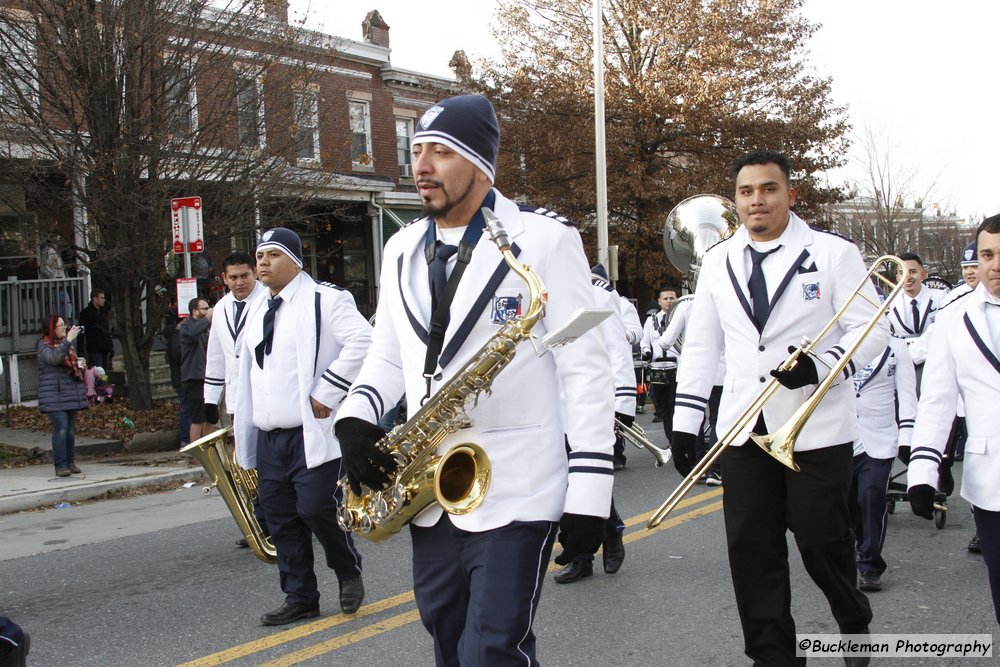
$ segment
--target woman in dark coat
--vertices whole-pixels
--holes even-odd
[[[82,472],[75,464],[75,424],[77,411],[88,407],[83,380],[83,372],[75,351],[75,341],[81,329],[76,325],[67,330],[64,318],[59,315],[50,315],[46,332],[37,343],[39,380],[39,410],[48,415],[53,425],[52,446],[56,476],[63,477]]]

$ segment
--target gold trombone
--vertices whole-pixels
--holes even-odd
[[[836,364],[831,367],[827,376],[787,422],[774,433],[762,435],[750,434],[751,439],[778,461],[795,471],[800,470],[793,458],[794,445],[799,433],[825,395],[832,387],[857,350],[888,310],[893,299],[903,287],[904,281],[893,282],[877,271],[885,263],[892,264],[905,275],[905,264],[896,256],[886,255],[878,258],[844,304],[819,333],[813,339],[803,338],[802,342],[777,369],[786,371],[794,368],[800,355],[812,353],[817,342],[823,339],[857,297],[863,298],[878,309]],[[649,529],[657,527],[694,485],[712,466],[736,437],[759,413],[781,385],[773,377],[719,440],[705,454],[701,460],[650,518],[647,525]],[[863,292],[872,276],[893,289],[880,305]]]

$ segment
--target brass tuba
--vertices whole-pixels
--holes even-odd
[[[517,261],[510,249],[510,243],[501,222],[491,210],[483,208],[487,229],[509,266],[528,286],[530,298],[526,312],[520,317],[506,322],[467,363],[403,424],[395,428],[375,445],[392,455],[398,465],[385,489],[375,490],[365,487],[360,496],[354,494],[344,477],[339,483],[344,499],[338,511],[338,520],[343,529],[377,543],[391,537],[433,502],[438,502],[446,512],[457,515],[466,514],[479,506],[489,489],[491,469],[487,455],[477,444],[459,443],[442,455],[437,455],[438,446],[450,435],[470,423],[465,406],[476,401],[481,393],[489,393],[492,382],[514,357],[516,345],[531,336],[531,330],[542,314],[547,294],[541,281],[531,269]]]
[[[665,253],[669,262],[686,278],[690,292],[694,292],[698,273],[703,255],[712,246],[731,235],[739,227],[739,217],[734,203],[728,199],[717,195],[703,194],[689,197],[677,204],[669,213],[663,231],[663,241]]]
[[[277,562],[276,551],[268,536],[264,534],[254,513],[253,502],[257,498],[258,480],[256,470],[241,468],[236,461],[234,446],[227,440],[231,429],[225,428],[216,431],[182,448],[179,453],[195,457],[210,477],[212,483],[203,490],[209,496],[213,488],[217,489],[256,558],[272,565]]]

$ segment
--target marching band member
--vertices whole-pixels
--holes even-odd
[[[224,391],[229,424],[233,422],[238,382],[238,355],[242,342],[246,323],[267,298],[267,289],[256,279],[254,259],[246,252],[234,251],[223,259],[223,280],[230,291],[216,303],[215,310],[222,314],[220,321],[210,329],[207,352],[204,387],[206,417],[211,425],[219,422],[219,406]],[[253,500],[254,512],[264,534],[269,535],[264,516],[259,504],[259,497]],[[248,548],[245,537],[236,541],[241,548]]]
[[[230,291],[215,304],[215,311],[221,314],[220,321],[210,330],[205,377],[205,397],[206,409],[210,412],[209,423],[219,422],[218,406],[225,391],[226,411],[232,417],[236,404],[236,391],[238,384],[238,354],[244,335],[245,325],[256,311],[267,299],[267,288],[256,279],[254,259],[247,252],[235,251],[223,260],[223,280]]]
[[[627,342],[631,346],[639,343],[643,335],[643,327],[639,319],[638,313],[634,305],[627,299],[619,294],[611,285],[607,270],[603,265],[598,263],[591,267],[591,274],[604,281],[614,291],[617,301],[613,304],[622,321]]]
[[[675,350],[678,339],[682,337],[686,331],[692,304],[690,299],[678,303],[674,306],[669,325],[657,341],[658,346],[664,350]],[[709,423],[709,440],[713,445],[717,440],[716,427],[719,407],[722,395],[722,386],[725,376],[725,362],[723,353],[720,358],[716,371],[715,379],[706,410],[706,418]],[[705,439],[701,435],[702,429],[699,433],[693,450],[681,449],[681,443],[672,448],[671,457],[677,470],[684,476],[689,472],[705,454],[711,445],[706,445]],[[722,486],[721,464],[717,461],[712,467],[698,482],[710,486]],[[683,362],[682,353],[677,360],[679,364]]]
[[[265,231],[255,251],[259,278],[268,289],[267,300],[246,321],[240,353],[234,420],[237,460],[242,467],[258,469],[260,501],[277,555],[281,587],[286,596],[284,605],[260,617],[263,625],[280,625],[319,615],[319,593],[315,574],[312,538],[314,534],[325,551],[327,565],[335,571],[339,583],[341,611],[354,614],[364,599],[361,558],[350,537],[337,522],[337,483],[341,475],[341,448],[332,431],[334,414],[358,372],[371,342],[371,327],[357,309],[349,291],[313,280],[304,270],[301,242],[296,233],[284,227]]]
[[[655,343],[665,331],[667,314],[677,298],[677,289],[664,285],[659,291],[657,300],[660,310],[646,319],[640,345],[642,361],[655,363],[676,360],[676,350],[662,348]],[[672,430],[672,421],[675,384],[650,383],[649,392],[654,404],[654,422],[662,420],[668,440]]]
[[[749,440],[750,431],[762,434],[785,423],[866,327],[876,309],[861,298],[854,298],[828,336],[819,342],[818,363],[804,354],[790,371],[774,371],[804,337],[822,329],[849,299],[867,271],[856,245],[836,235],[812,229],[789,209],[796,202],[796,191],[790,184],[791,165],[786,155],[761,149],[734,161],[735,201],[742,225],[733,235],[708,250],[703,257],[689,326],[698,336],[687,336],[679,378],[672,441],[693,443],[701,425],[721,353],[725,350],[726,374],[720,410],[720,429],[734,422],[771,373],[783,386],[722,454],[722,476],[725,481],[724,515],[732,579],[748,656],[757,664],[797,665],[795,624],[790,611],[791,597],[786,532],[792,530],[806,569],[825,595],[842,634],[866,633],[872,614],[866,597],[856,589],[854,544],[847,501],[857,423],[842,417],[855,411],[853,386],[847,381],[857,369],[848,361],[839,384],[832,387],[803,428],[795,444],[795,460],[802,471],[791,471]],[[888,325],[878,321],[859,347],[856,357],[869,360],[888,344]],[[869,283],[866,290],[873,301],[876,293]]]
[[[938,468],[942,460],[959,396],[964,402],[968,435],[966,444],[961,494],[973,507],[976,527],[983,556],[987,566],[995,613],[1000,623],[1000,485],[1000,452],[994,442],[996,438],[996,406],[1000,404],[1000,214],[983,220],[977,231],[978,286],[969,294],[941,310],[933,331],[924,376],[926,380],[919,402],[908,473],[909,499],[914,513],[929,519],[933,518],[933,503],[939,476]]]
[[[958,285],[948,292],[942,307],[950,303],[956,299],[960,298],[973,291],[979,283],[978,274],[978,260],[977,253],[976,242],[974,239],[963,251],[962,259],[960,265],[963,281]]]
[[[414,592],[421,619],[433,638],[437,665],[537,664],[532,624],[557,527],[564,552],[555,561],[565,566],[578,554],[596,552],[604,539],[613,483],[613,397],[610,362],[599,336],[587,335],[541,356],[523,347],[490,386],[492,393],[466,409],[473,425],[444,439],[440,453],[463,441],[475,442],[488,453],[492,469],[491,487],[478,508],[464,515],[449,515],[434,503],[411,521]],[[444,99],[422,115],[412,139],[414,174],[426,216],[399,231],[386,243],[373,343],[357,381],[339,411],[335,428],[342,445],[349,484],[382,489],[395,466],[394,458],[376,447],[379,417],[405,392],[412,413],[484,347],[505,321],[519,316],[527,293],[524,282],[509,268],[495,244],[483,237],[482,206],[492,209],[504,225],[519,261],[531,266],[544,283],[550,298],[532,333],[538,337],[567,323],[578,308],[595,306],[581,239],[575,227],[552,211],[516,205],[492,187],[499,144],[499,127],[492,106],[484,96],[466,95]],[[440,339],[440,355],[430,344]]]
[[[613,313],[600,324],[596,333],[601,336],[604,345],[609,352],[614,377],[615,409],[614,417],[627,426],[632,426],[635,420],[636,396],[630,347],[625,338],[625,326],[617,307],[621,298],[605,277],[604,267],[598,264],[591,268],[591,278],[595,293],[595,299],[598,307],[612,309]],[[617,511],[612,497],[610,515],[605,524],[605,536],[603,544],[603,568],[606,573],[613,574],[620,570],[624,557],[624,547],[622,536],[625,526]],[[593,554],[580,554],[554,576],[556,583],[572,583],[593,575]],[[616,434],[614,449],[617,458],[624,448],[623,439]]]
[[[896,298],[890,310],[890,322],[894,336],[905,339],[915,366],[921,367],[926,359],[927,351],[927,340],[924,336],[930,329],[935,320],[935,312],[945,302],[947,295],[945,291],[923,286],[923,282],[928,275],[919,256],[913,253],[902,253],[899,257],[903,260],[907,268],[906,274],[898,273],[897,280],[905,279],[903,294]],[[918,388],[920,383],[918,370]]]
[[[852,522],[858,554],[859,590],[870,592],[882,590],[880,578],[887,568],[882,552],[888,516],[886,496],[893,463],[899,446],[909,446],[916,414],[916,382],[915,371],[906,345],[901,339],[892,338],[884,351],[854,375],[859,431],[859,437],[854,444],[854,459],[850,499]],[[899,417],[898,426],[896,418],[897,404]]]

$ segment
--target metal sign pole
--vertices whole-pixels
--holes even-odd
[[[597,199],[596,211],[597,229],[597,261],[606,267],[608,267],[608,218],[605,139],[604,80],[603,45],[603,25],[601,0],[594,0],[593,31],[594,73],[596,187]]]
[[[182,206],[179,211],[180,213],[181,235],[183,246],[183,255],[185,278],[192,278],[191,259],[189,248],[189,238],[188,207]]]

